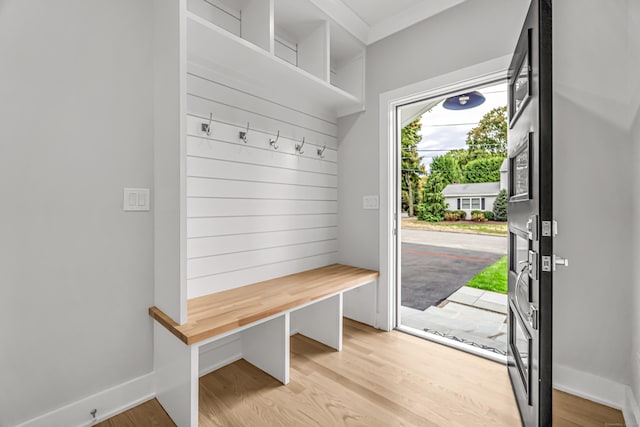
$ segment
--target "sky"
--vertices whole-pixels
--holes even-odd
[[[498,85],[486,87],[478,90],[486,98],[485,102],[477,107],[466,110],[448,110],[443,108],[441,102],[429,112],[424,114],[421,119],[422,128],[421,132],[422,140],[418,145],[419,154],[423,157],[422,163],[429,169],[432,158],[444,154],[452,149],[466,148],[465,140],[468,132],[477,125],[482,116],[494,108],[507,105],[507,86],[505,82]]]

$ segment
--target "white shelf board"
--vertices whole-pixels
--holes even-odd
[[[207,67],[211,67],[218,71],[222,70],[236,77],[240,76],[256,87],[265,88],[284,99],[304,98],[306,103],[312,103],[336,111],[338,115],[346,111],[358,111],[363,109],[361,100],[341,89],[332,85],[325,81],[277,57],[253,44],[230,33],[191,12],[187,12],[187,48],[188,60]]]

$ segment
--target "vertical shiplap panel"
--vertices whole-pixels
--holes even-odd
[[[337,129],[335,121],[276,103],[235,87],[231,80],[200,73],[198,67],[190,67],[187,78],[187,257],[188,297],[192,298],[334,263],[337,259]],[[208,123],[209,114],[213,114],[209,135],[202,130],[202,123]],[[239,138],[239,133],[249,126],[246,142]],[[268,142],[279,134],[277,149]],[[302,150],[295,149],[305,140]]]

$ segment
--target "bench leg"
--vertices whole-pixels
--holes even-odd
[[[342,293],[312,304],[302,308],[291,313],[292,326],[292,330],[335,349],[341,352],[342,346],[343,311],[342,310],[343,304]]]
[[[196,427],[198,423],[198,363],[199,355],[197,346],[188,346],[173,335],[164,327],[154,321],[154,368],[156,373],[157,389],[157,398],[166,411],[178,427]]]
[[[289,333],[289,314],[287,313],[273,319],[249,328],[242,332],[242,350],[243,358],[247,361],[285,384],[289,383],[290,350]]]

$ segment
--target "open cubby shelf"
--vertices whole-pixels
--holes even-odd
[[[191,12],[187,12],[187,56],[189,61],[203,66],[239,72],[256,87],[270,87],[273,93],[281,93],[285,96],[290,96],[292,91],[298,96],[319,105],[339,111],[357,111],[363,103],[359,98],[300,68],[295,66],[250,42],[231,33]]]

